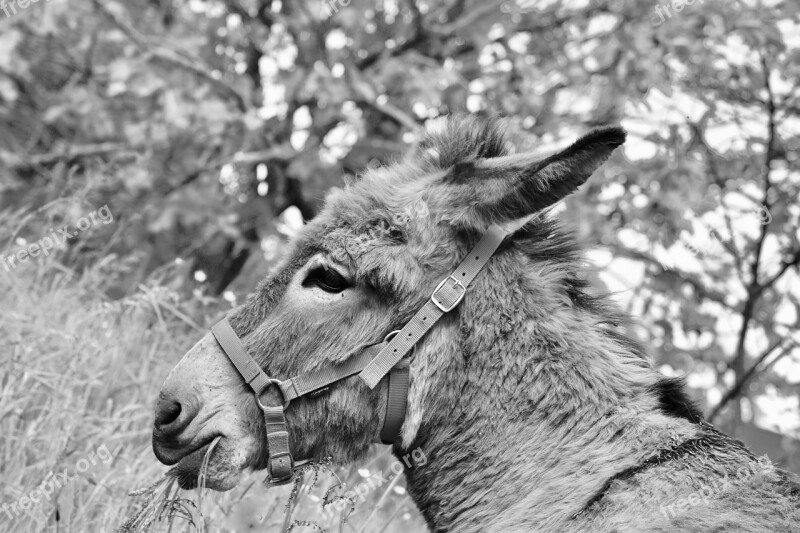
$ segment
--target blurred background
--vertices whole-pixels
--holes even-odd
[[[686,375],[692,395],[711,422],[789,469],[800,472],[800,278],[800,160],[800,4],[795,0],[573,0],[4,0],[0,10],[0,506],[2,531],[113,531],[137,505],[127,492],[154,482],[165,472],[150,451],[152,406],[166,374],[220,313],[243,301],[282,256],[288,238],[318,211],[326,191],[368,167],[388,162],[416,144],[427,121],[456,111],[506,115],[521,146],[546,153],[598,125],[621,124],[629,131],[629,142],[563,207],[564,219],[587,248],[587,268],[639,322],[632,332],[650,346],[654,364],[667,375]],[[333,471],[351,487],[383,471],[393,482],[371,491],[351,512],[324,513],[321,500],[337,478],[324,471],[313,489],[264,491],[257,475],[229,494],[209,494],[195,523],[176,521],[175,530],[244,531],[424,531],[424,524],[390,466],[394,459],[378,448],[373,462]],[[52,494],[20,509],[21,499],[65,467],[75,475]],[[105,445],[113,460],[88,462],[88,457]]]

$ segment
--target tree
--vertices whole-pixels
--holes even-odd
[[[78,270],[111,253],[127,258],[126,270],[105,287],[111,296],[122,295],[178,258],[190,264],[178,282],[187,290],[200,286],[210,294],[247,292],[280,256],[284,235],[315,213],[326,190],[365,167],[387,161],[416,142],[419,128],[435,117],[457,111],[500,113],[511,118],[516,132],[541,151],[561,145],[594,125],[621,123],[631,132],[624,158],[615,159],[570,202],[580,217],[577,232],[587,243],[602,243],[591,254],[609,272],[602,277],[614,289],[631,289],[622,296],[665,369],[688,374],[711,419],[734,426],[743,414],[768,423],[762,401],[795,398],[800,254],[798,187],[799,51],[796,2],[684,2],[681,9],[615,0],[549,2],[460,0],[322,1],[236,0],[232,1],[97,1],[40,3],[0,21],[0,171],[4,182],[0,207],[42,207],[61,197],[79,198],[79,205],[110,205],[125,231],[88,234],[72,241],[62,260]],[[76,212],[75,202],[65,202],[71,210],[51,209],[54,219]],[[613,280],[621,264],[627,269],[628,285]],[[42,233],[29,224],[20,235]],[[795,423],[782,426],[797,435],[796,408]]]

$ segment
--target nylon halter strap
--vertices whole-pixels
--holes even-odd
[[[396,441],[405,418],[409,383],[409,362],[406,356],[442,316],[457,307],[464,297],[467,287],[486,264],[505,238],[505,234],[498,226],[492,226],[451,275],[440,282],[429,299],[401,330],[390,333],[382,343],[368,346],[358,354],[339,364],[313,371],[282,381],[269,377],[247,351],[226,318],[214,325],[211,330],[218,343],[254,393],[258,404],[264,415],[269,455],[267,467],[270,485],[281,485],[293,481],[296,466],[289,447],[289,435],[284,412],[292,400],[304,396],[314,397],[327,391],[331,384],[357,374],[372,390],[388,375],[388,395],[385,420],[380,433],[380,442],[391,445]]]

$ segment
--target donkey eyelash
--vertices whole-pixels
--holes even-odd
[[[322,265],[311,270],[302,284],[304,287],[315,286],[327,292],[334,293],[338,293],[343,291],[350,286],[348,280],[337,271],[324,265]]]

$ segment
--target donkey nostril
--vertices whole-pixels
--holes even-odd
[[[157,403],[155,411],[155,425],[158,427],[166,426],[178,419],[182,411],[182,407],[180,403],[170,399],[162,398]]]
[[[179,439],[191,424],[199,412],[199,404],[194,397],[189,394],[166,393],[162,391],[155,406],[154,437],[165,442],[171,442]]]

